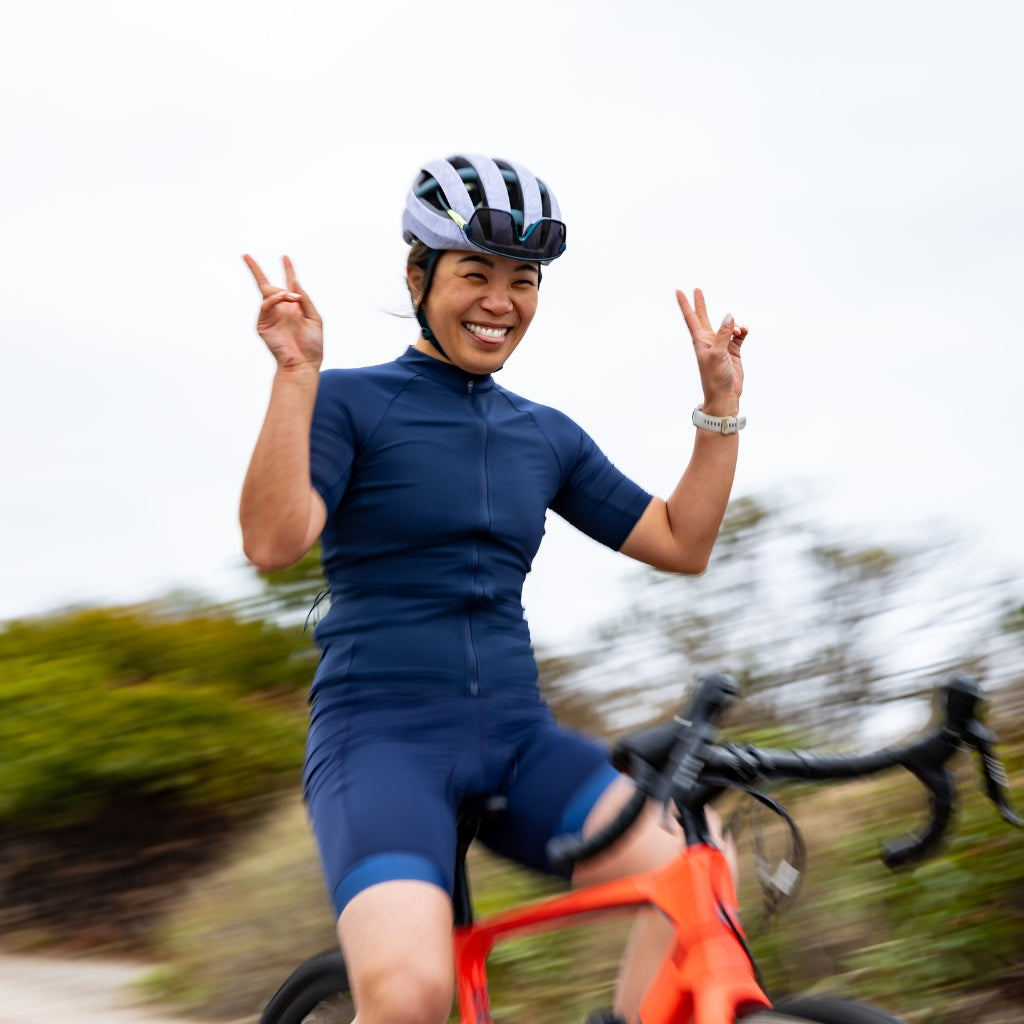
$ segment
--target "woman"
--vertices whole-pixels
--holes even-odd
[[[619,472],[580,428],[562,414],[504,391],[492,378],[520,344],[536,313],[542,267],[565,250],[565,228],[552,192],[520,164],[459,155],[424,165],[407,198],[402,235],[411,244],[406,277],[421,330],[416,343],[396,361],[379,367],[321,372],[322,321],[285,257],[286,288],[273,286],[253,259],[245,257],[263,296],[257,328],[277,363],[269,407],[243,487],[240,514],[246,555],[262,570],[292,565],[321,538],[332,603],[316,634],[323,653],[312,687],[305,793],[362,1024],[394,1021],[442,1024],[452,1002],[451,891],[457,808],[463,800],[497,792],[507,797],[508,811],[481,836],[495,851],[550,872],[543,848],[555,833],[599,828],[627,798],[631,785],[613,772],[600,745],[557,728],[541,700],[520,593],[550,507],[604,544],[661,570],[697,574],[705,569],[728,502],[737,456],[744,329],[728,317],[713,330],[701,291],[676,297],[693,341],[703,391],[692,458],[669,500],[654,498]],[[578,867],[572,881],[587,884],[663,863],[677,847],[651,814],[643,826],[602,857]],[[632,1016],[668,931],[663,921],[641,914],[624,964],[615,1010]]]

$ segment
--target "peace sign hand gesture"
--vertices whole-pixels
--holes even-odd
[[[282,370],[291,370],[309,368],[318,371],[323,358],[323,333],[321,317],[309,297],[298,283],[292,263],[287,256],[282,257],[287,286],[284,290],[271,284],[259,266],[251,256],[244,254],[243,259],[251,271],[263,297],[257,322],[257,330]]]
[[[720,328],[716,332],[709,321],[704,295],[700,289],[695,289],[693,307],[683,291],[676,291],[677,300],[692,339],[704,394],[703,410],[710,415],[731,416],[737,413],[743,385],[743,371],[740,353],[741,346],[748,333],[747,327],[736,325],[731,315],[726,316]]]

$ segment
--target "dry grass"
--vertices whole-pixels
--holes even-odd
[[[212,1019],[234,1019],[257,1015],[267,999],[301,959],[335,943],[333,913],[321,880],[318,862],[301,802],[296,798],[288,800],[258,831],[243,838],[218,870],[194,883],[173,912],[161,938],[162,953],[167,966],[149,980],[154,993],[177,1000],[188,1012]]]

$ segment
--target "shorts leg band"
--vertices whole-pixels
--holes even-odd
[[[619,778],[619,773],[609,762],[598,767],[574,793],[565,807],[555,835],[581,833],[587,817],[607,788]]]
[[[356,864],[345,874],[332,893],[335,908],[339,916],[349,901],[360,892],[376,884],[389,881],[411,880],[431,883],[450,893],[449,881],[435,864],[420,855],[407,853],[388,853],[370,856]]]

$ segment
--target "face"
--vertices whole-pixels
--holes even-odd
[[[500,368],[516,348],[531,323],[537,307],[539,275],[537,265],[496,255],[448,250],[438,260],[424,309],[429,324],[451,362],[470,373],[489,374]],[[421,297],[424,273],[421,268],[408,268],[410,290],[416,302]],[[432,344],[421,337],[415,348],[440,359],[440,354]]]

